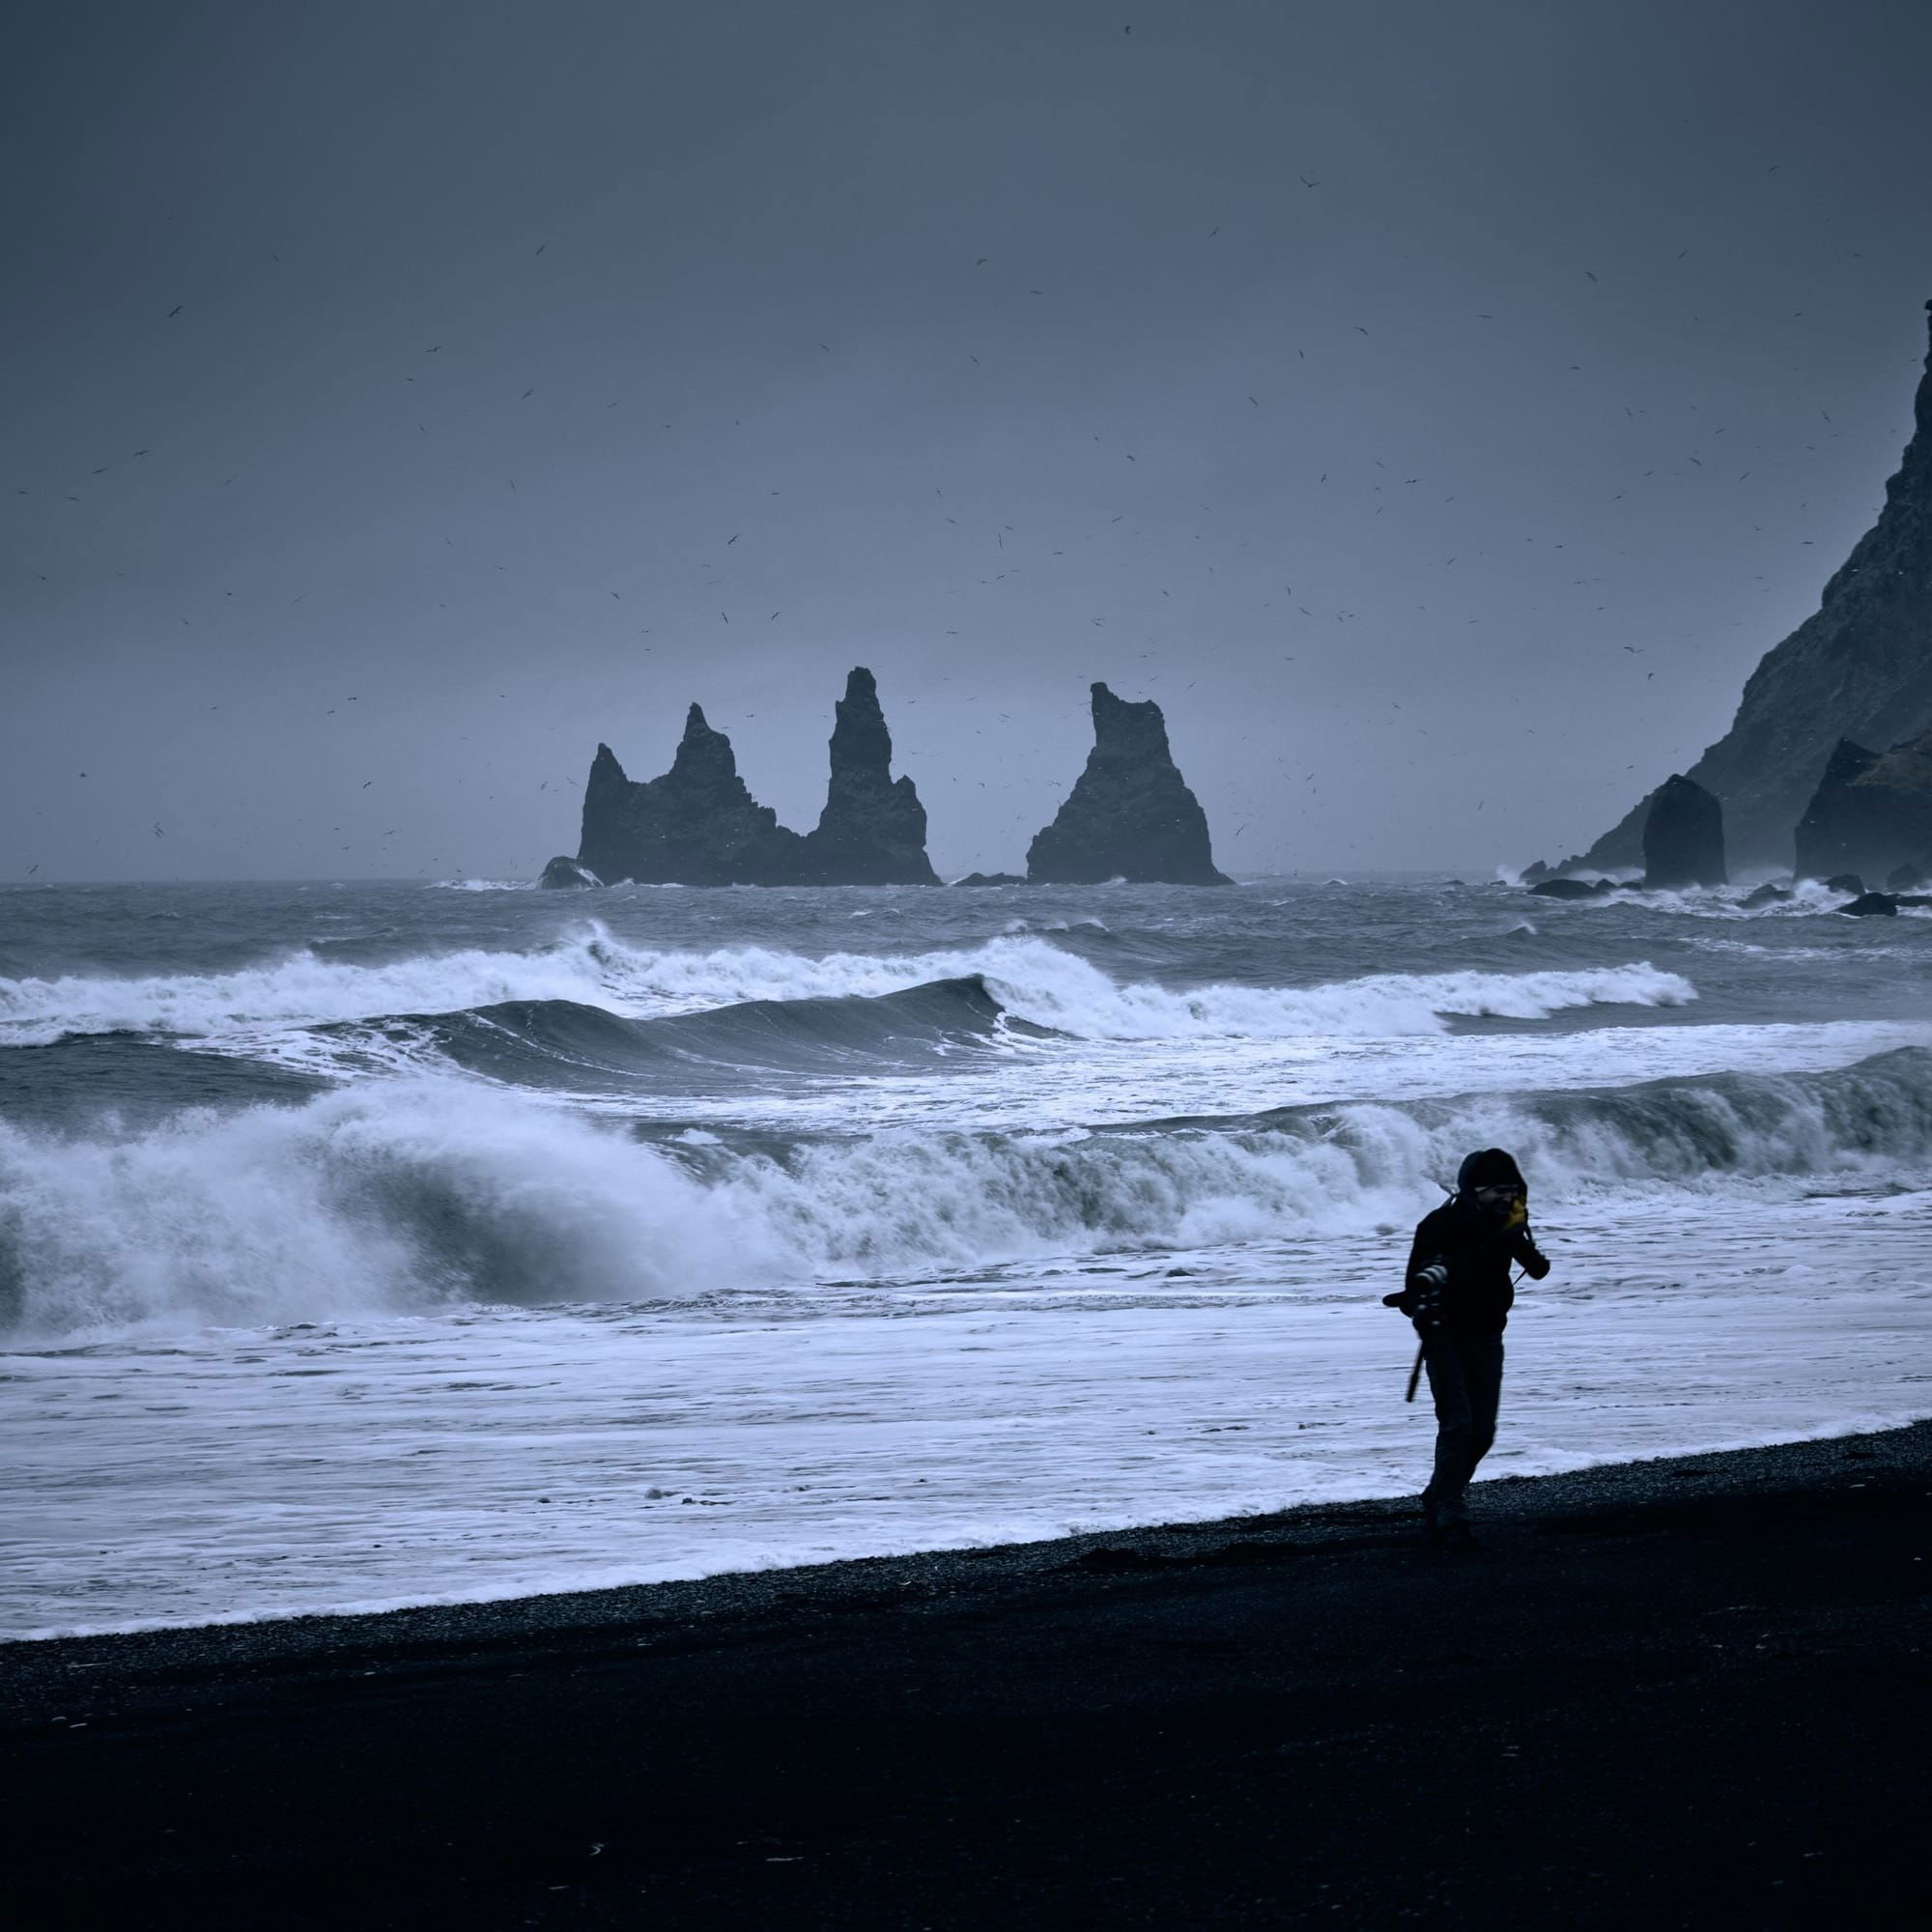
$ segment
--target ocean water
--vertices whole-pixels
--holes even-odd
[[[1413,1336],[1378,1299],[1398,1283],[1409,1230],[1470,1147],[1502,1143],[1522,1160],[1552,1277],[1523,1290],[1513,1322],[1497,1475],[1881,1426],[1932,1412],[1932,919],[1847,920],[1823,892],[1749,914],[1731,891],[1553,904],[1492,883],[1253,880],[1233,888],[542,892],[490,882],[11,889],[0,898],[0,1410],[11,1474],[0,1538],[0,1635],[117,1629],[513,1595],[1413,1492],[1426,1469],[1430,1416],[1401,1400]]]

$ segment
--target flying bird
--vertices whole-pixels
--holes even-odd
[[[168,319],[172,319],[182,313],[185,305],[178,304],[168,312]]]

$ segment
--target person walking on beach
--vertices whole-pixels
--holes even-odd
[[[1417,1225],[1402,1293],[1384,1298],[1409,1316],[1417,1329],[1437,1422],[1433,1477],[1423,1495],[1424,1520],[1431,1539],[1447,1548],[1475,1548],[1466,1511],[1465,1487],[1494,1440],[1504,1356],[1502,1335],[1514,1297],[1513,1264],[1540,1282],[1551,1266],[1538,1248],[1528,1225],[1526,1183],[1512,1154],[1493,1147],[1470,1154],[1461,1163],[1455,1195]]]

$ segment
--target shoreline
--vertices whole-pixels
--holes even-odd
[[[1897,1809],[1920,1775],[1932,1568],[1932,1420],[1894,1430],[1482,1483],[1471,1496],[1485,1552],[1449,1558],[1421,1545],[1411,1500],[1316,1505],[1264,1516],[494,1603],[13,1643],[0,1648],[0,1750],[15,1798],[0,1816],[0,1892],[23,1926],[750,1926],[1432,1923],[1907,1926],[1932,1906]]]
[[[1095,1548],[1132,1548],[1158,1563],[1199,1561],[1196,1543],[1279,1531],[1287,1524],[1316,1538],[1379,1521],[1393,1527],[1417,1520],[1416,1497],[1406,1494],[1291,1503],[1275,1511],[1074,1532],[1047,1538],[845,1557],[686,1577],[443,1602],[404,1603],[379,1608],[243,1613],[201,1623],[163,1624],[113,1631],[38,1634],[0,1638],[0,1667],[19,1667],[43,1646],[151,1646],[157,1654],[221,1637],[260,1634],[260,1654],[301,1655],[308,1646],[376,1649],[458,1638],[464,1626],[495,1627],[485,1641],[512,1633],[531,1640],[637,1617],[744,1614],[795,1599],[802,1589],[837,1597],[845,1585],[869,1590],[902,1580],[916,1587],[943,1580],[954,1586],[1035,1574]],[[1925,1416],[1879,1430],[1852,1427],[1834,1434],[1733,1448],[1593,1463],[1566,1471],[1478,1478],[1471,1490],[1472,1514],[1503,1520],[1549,1506],[1587,1508],[1606,1487],[1617,1490],[1654,1470],[1695,1486],[1678,1493],[1759,1487],[1803,1463],[1804,1451],[1932,1429],[1932,1407]],[[232,1645],[241,1656],[257,1654],[257,1645]]]

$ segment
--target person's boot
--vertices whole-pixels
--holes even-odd
[[[1439,1541],[1441,1530],[1437,1502],[1432,1489],[1425,1489],[1421,1498],[1421,1511],[1426,1538],[1433,1543]]]
[[[1447,1550],[1467,1552],[1479,1550],[1483,1548],[1466,1520],[1458,1519],[1439,1525],[1436,1536],[1437,1546]]]

